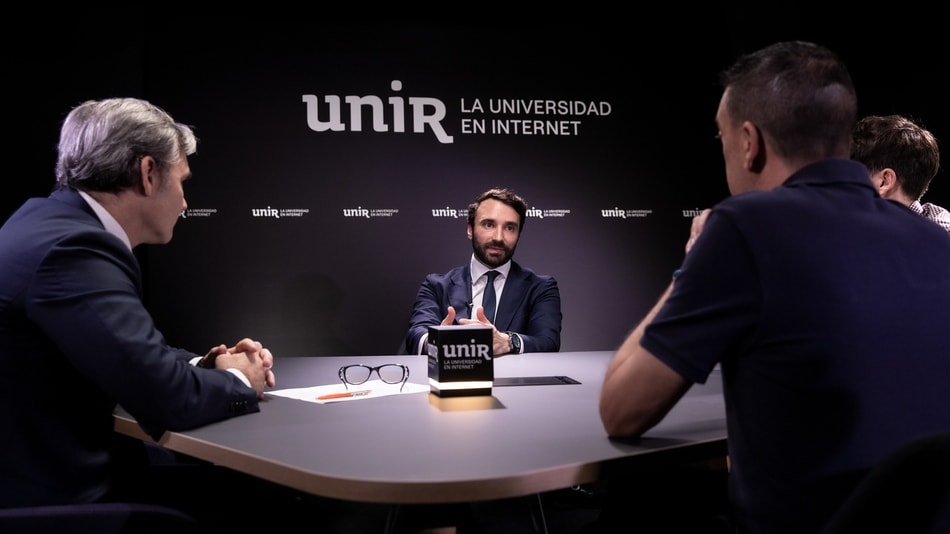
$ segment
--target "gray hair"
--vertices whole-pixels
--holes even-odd
[[[197,139],[189,126],[177,122],[162,109],[146,101],[133,98],[113,98],[101,100],[89,100],[75,107],[67,116],[61,128],[56,169],[56,189],[71,188],[84,191],[118,192],[133,186],[138,181],[140,160],[147,155],[156,159],[160,172],[197,151]]]

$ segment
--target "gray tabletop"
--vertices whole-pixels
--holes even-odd
[[[638,440],[616,440],[606,437],[598,415],[598,395],[611,351],[511,355],[494,359],[495,377],[568,376],[581,384],[537,385],[493,387],[491,396],[443,398],[424,392],[325,404],[319,404],[268,394],[259,413],[245,415],[186,432],[166,433],[160,441],[165,447],[313,494],[355,501],[402,504],[469,502],[533,494],[592,482],[605,476],[612,469],[624,469],[640,462],[693,461],[725,456],[726,428],[720,378],[716,372],[705,385],[696,385],[660,424]],[[338,384],[337,371],[344,364],[404,363],[410,367],[410,383],[428,384],[426,356],[396,356],[279,358],[274,362],[278,389]],[[148,440],[131,417],[120,408],[116,415],[116,431]]]

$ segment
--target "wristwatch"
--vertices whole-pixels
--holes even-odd
[[[506,332],[509,337],[509,345],[510,353],[520,354],[522,349],[522,340],[518,334],[510,331]]]

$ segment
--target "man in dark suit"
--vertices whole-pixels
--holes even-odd
[[[467,231],[473,250],[470,261],[443,274],[428,274],[418,290],[405,343],[408,354],[425,354],[429,326],[460,324],[484,324],[493,328],[493,356],[531,352],[559,352],[562,315],[558,284],[552,276],[538,274],[516,263],[512,259],[524,227],[527,211],[527,203],[511,189],[493,188],[480,194],[468,208]],[[401,523],[412,526],[407,530],[423,530],[448,523],[458,525],[458,530],[477,532],[511,531],[517,527],[531,532],[538,531],[531,511],[537,500],[533,497],[496,500],[457,506],[437,506],[403,507]]]
[[[429,326],[480,323],[493,327],[493,352],[494,356],[532,352],[557,352],[560,348],[561,314],[560,295],[556,280],[551,276],[538,274],[517,264],[512,259],[523,230],[527,211],[527,203],[510,189],[496,188],[482,193],[468,208],[467,234],[472,243],[473,253],[469,263],[455,268],[444,274],[431,274],[426,277],[417,294],[406,339],[406,351],[411,354],[424,354]],[[485,310],[484,300],[497,301],[496,314]],[[487,284],[491,270],[498,272],[491,287]],[[494,295],[486,300],[485,295]]]
[[[230,347],[220,344],[203,356],[168,345],[143,304],[141,271],[132,249],[139,245],[168,243],[180,214],[186,207],[182,185],[191,175],[187,157],[196,152],[196,139],[191,129],[148,102],[127,97],[81,103],[66,116],[59,141],[55,191],[47,198],[31,198],[0,227],[0,360],[10,379],[0,391],[3,409],[0,413],[0,508],[97,502],[119,498],[113,479],[127,467],[114,464],[113,410],[120,403],[155,440],[167,430],[184,430],[259,410],[265,386],[275,386],[272,354],[257,341],[246,337]]]

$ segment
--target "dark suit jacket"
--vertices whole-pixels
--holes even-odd
[[[164,431],[188,429],[244,413],[260,411],[256,394],[230,372],[199,369],[188,363],[196,354],[169,346],[143,305],[141,273],[135,256],[121,240],[107,231],[78,192],[62,189],[45,198],[30,199],[0,227],[0,367],[7,379],[0,389],[0,507],[95,501],[108,490],[109,446],[114,437],[113,412],[118,403],[131,413],[151,436],[158,438]]]
[[[513,261],[496,312],[494,325],[497,330],[517,332],[523,340],[524,352],[557,352],[560,348],[560,336],[562,316],[559,290],[556,280],[550,276],[537,274]],[[428,274],[418,292],[410,319],[410,326],[405,340],[407,353],[417,353],[420,340],[428,331],[428,327],[440,324],[446,315],[448,306],[453,306],[457,313],[456,319],[470,318],[474,311],[472,307],[471,273],[469,263],[442,274]]]

